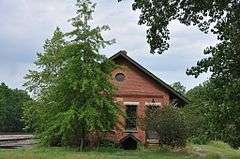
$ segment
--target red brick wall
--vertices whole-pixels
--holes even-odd
[[[163,105],[167,103],[169,103],[169,95],[167,91],[153,80],[153,79],[142,72],[128,61],[123,58],[119,58],[115,59],[115,62],[122,67],[115,69],[112,73],[112,81],[115,86],[117,86],[118,89],[115,97],[115,101],[116,101],[120,104],[121,108],[122,111],[125,112],[125,107],[124,102],[139,102],[139,105],[137,105],[137,113],[138,117],[144,116],[144,114],[146,107],[145,102],[152,102],[153,98],[156,103],[160,103]],[[112,133],[108,135],[108,138],[117,142],[127,135],[129,134],[129,133],[125,131],[125,121],[124,117],[120,116],[119,117],[119,121],[114,131],[110,132]],[[137,138],[144,143],[145,143],[145,132],[139,127],[137,127],[137,131],[133,133],[132,134]],[[115,75],[118,73],[123,73],[125,76],[125,80],[121,82],[119,82],[115,80]]]

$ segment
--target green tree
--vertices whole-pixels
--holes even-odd
[[[188,26],[191,25],[197,25],[200,30],[207,33],[209,29],[213,33],[218,35],[219,40],[227,41],[231,39],[235,41],[239,40],[239,27],[240,19],[239,15],[240,9],[239,5],[240,3],[238,0],[225,0],[221,1],[217,0],[204,0],[200,1],[184,0],[171,0],[173,1],[165,0],[153,0],[149,1],[139,0],[134,0],[132,7],[133,10],[140,10],[141,12],[139,19],[139,25],[145,25],[148,27],[147,34],[147,39],[151,49],[151,53],[161,53],[169,48],[169,43],[168,45],[170,30],[169,32],[168,26],[171,21],[176,20]],[[234,39],[233,37],[234,35],[238,35]]]
[[[205,144],[210,140],[215,138],[211,138],[210,135],[210,125],[212,125],[208,117],[209,112],[210,100],[212,103],[211,95],[212,91],[211,90],[211,81],[207,81],[202,84],[191,89],[186,93],[187,98],[192,102],[182,109],[183,112],[187,118],[189,122],[190,129],[191,134],[190,139],[193,143],[200,144]]]
[[[30,100],[26,102],[23,104],[22,111],[23,109],[22,116],[22,121],[24,124],[23,130],[29,132],[34,133],[40,124],[38,123],[41,115],[40,107],[42,106],[36,101],[34,100]]]
[[[185,0],[150,0],[152,1],[135,0],[132,6],[134,10],[140,10],[139,24],[148,26],[147,35],[147,42],[150,44],[150,53],[162,53],[169,48],[169,39],[170,32],[168,28],[169,23],[174,20],[178,20],[179,22],[188,26],[192,25],[196,26],[205,33],[211,32],[216,35],[219,42],[216,46],[211,46],[205,49],[204,53],[207,57],[197,62],[197,65],[187,70],[187,74],[196,76],[197,78],[201,73],[210,71],[212,73],[211,78],[211,102],[208,108],[209,108],[208,118],[212,125],[211,134],[217,138],[215,139],[223,139],[235,147],[240,146],[239,122],[240,110],[240,102],[239,98],[240,90],[240,31],[240,0],[203,0],[199,1]]]
[[[36,106],[38,114],[36,128],[42,142],[47,145],[72,146],[76,146],[82,149],[86,144],[87,136],[92,132],[104,132],[112,129],[117,119],[118,106],[113,101],[112,97],[115,91],[115,87],[110,83],[111,73],[115,66],[113,63],[104,56],[99,54],[99,49],[103,48],[110,44],[114,41],[105,41],[100,32],[109,29],[107,26],[92,28],[89,23],[92,18],[92,14],[95,8],[95,4],[93,4],[88,0],[78,0],[76,4],[77,8],[77,16],[70,20],[73,27],[73,31],[63,34],[58,28],[54,33],[52,39],[46,41],[44,48],[44,53],[38,54],[38,58],[35,64],[41,69],[37,71],[30,71],[26,78],[29,81],[25,84],[30,91],[36,92]]]
[[[240,134],[239,123],[240,125],[239,116],[239,100],[234,100],[228,99],[235,97],[236,90],[240,88],[230,88],[229,92],[224,88],[219,87],[219,84],[212,80],[210,80],[192,89],[187,92],[187,96],[191,102],[189,106],[184,108],[193,115],[191,120],[199,124],[194,124],[198,126],[192,129],[196,132],[193,132],[193,139],[199,143],[199,142],[203,143],[208,140],[214,140],[216,139],[224,141],[228,143],[232,146],[236,148],[240,146]],[[232,96],[228,96],[230,92]]]
[[[0,88],[0,132],[19,132],[23,131],[23,127],[24,125],[21,119],[22,117],[22,112],[23,104],[28,101],[31,100],[30,96],[25,91],[16,89],[11,89],[3,83],[1,83]]]
[[[171,84],[172,89],[173,88],[178,92],[182,94],[185,94],[186,92],[186,87],[181,84],[181,82],[173,82],[175,83]]]

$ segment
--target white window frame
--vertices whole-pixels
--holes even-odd
[[[124,105],[134,105],[138,106],[139,104],[139,102],[123,102]]]

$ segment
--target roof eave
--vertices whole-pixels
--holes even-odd
[[[119,51],[119,52],[108,59],[113,60],[120,56],[121,56],[128,60],[129,61],[139,69],[151,77],[160,84],[167,88],[171,93],[180,99],[187,104],[190,102],[186,97],[175,90],[170,86],[166,83],[160,79],[152,73],[139,64],[131,58],[128,55],[127,57],[126,51]]]

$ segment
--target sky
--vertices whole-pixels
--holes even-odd
[[[188,90],[198,85],[209,78],[210,73],[200,75],[197,79],[191,76],[186,76],[186,69],[196,65],[196,62],[204,57],[203,53],[203,49],[210,45],[214,46],[217,42],[216,37],[210,34],[204,34],[195,27],[188,27],[176,21],[171,22],[169,26],[171,37],[169,50],[165,52],[161,55],[157,54],[153,55],[149,53],[149,46],[146,41],[146,26],[138,26],[139,11],[132,11],[131,5],[133,0],[125,0],[120,3],[115,0],[93,0],[97,5],[93,18],[94,25],[109,25],[112,30],[102,33],[106,39],[116,39],[116,43],[104,49],[100,50],[101,54],[104,54],[109,57],[121,50],[126,50],[128,55],[168,84],[179,81],[186,86]],[[0,0],[0,82],[4,82],[10,87],[24,89],[23,84],[25,82],[24,77],[27,73],[29,69],[34,69],[33,63],[36,59],[36,53],[41,51],[45,38],[50,38],[54,30],[58,25],[64,32],[71,31],[71,25],[67,20],[75,16],[75,0]]]

